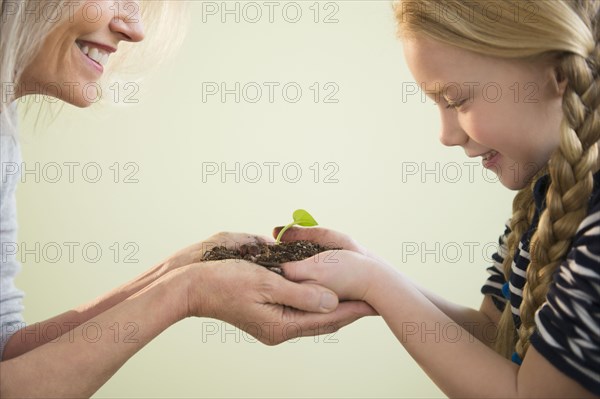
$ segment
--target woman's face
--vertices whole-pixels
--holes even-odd
[[[495,172],[504,186],[514,190],[524,188],[533,175],[546,165],[552,153],[559,145],[562,110],[562,96],[566,83],[557,81],[554,68],[547,64],[487,57],[426,38],[405,39],[404,47],[407,64],[420,87],[437,103],[441,116],[440,142],[448,146],[461,146],[468,157],[481,157],[483,166]]]
[[[144,37],[139,8],[139,1],[123,1],[87,0],[75,9],[64,8],[61,14],[63,18],[47,37],[39,53],[24,71],[16,90],[18,97],[28,94],[46,94],[80,107],[86,107],[97,100],[96,83],[101,77],[111,54],[116,52],[120,41],[140,42]]]

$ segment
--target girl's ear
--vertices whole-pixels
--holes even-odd
[[[560,68],[561,67],[554,67],[553,70],[552,82],[557,92],[561,96],[563,96],[567,86],[568,82]]]

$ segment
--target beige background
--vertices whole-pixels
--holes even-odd
[[[438,142],[438,110],[419,95],[403,96],[403,86],[415,85],[403,59],[401,43],[397,40],[390,1],[357,1],[276,3],[271,24],[265,3],[237,3],[240,18],[223,14],[224,3],[195,1],[191,3],[192,25],[180,53],[141,83],[129,87],[122,83],[107,94],[120,104],[81,110],[66,105],[52,123],[43,115],[35,129],[36,107],[25,116],[20,128],[24,160],[31,171],[38,161],[39,182],[31,172],[18,189],[20,244],[40,256],[26,255],[17,285],[25,291],[26,321],[40,321],[89,300],[133,277],[179,249],[223,229],[268,234],[273,226],[287,223],[294,208],[307,208],[322,225],[346,232],[426,286],[456,302],[477,307],[482,299],[479,291],[493,247],[509,213],[512,195],[458,148],[447,149]],[[334,335],[300,340],[268,348],[229,326],[210,319],[188,319],[172,327],[134,357],[95,396],[99,397],[439,397],[443,395],[407,354],[380,318],[363,319]],[[218,95],[210,96],[203,89],[224,83],[231,89],[240,81],[239,104],[230,93],[223,102]],[[203,169],[214,164],[232,169],[239,163],[239,183],[232,174],[203,175]],[[297,102],[286,101],[281,88],[288,83],[287,100],[295,96],[294,86],[303,90]],[[268,162],[279,162],[270,180]],[[67,242],[78,243],[70,260]],[[277,85],[270,102],[267,85]],[[298,22],[291,23],[298,8],[303,12]],[[70,180],[68,164],[75,161],[74,173]],[[257,5],[264,15],[255,23]],[[257,85],[264,90],[255,104]],[[103,175],[93,184],[98,169]],[[316,86],[321,98],[314,100]],[[302,176],[294,183],[298,169]]]

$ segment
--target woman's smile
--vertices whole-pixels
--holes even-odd
[[[114,48],[89,41],[78,40],[75,42],[80,54],[85,58],[85,63],[89,65],[92,69],[100,74],[104,73],[104,67],[108,62],[110,54],[116,51]]]

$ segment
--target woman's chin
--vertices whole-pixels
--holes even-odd
[[[87,108],[94,104],[96,101],[93,102],[86,99],[82,97],[74,97],[70,98],[58,97],[54,97],[57,98],[57,99],[74,106],[80,108]]]

